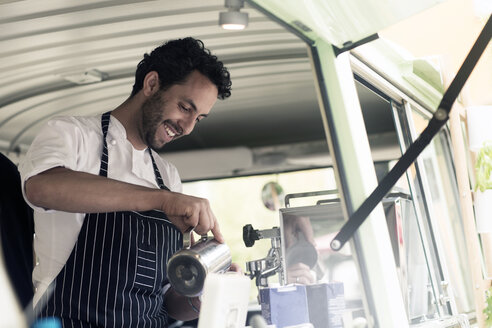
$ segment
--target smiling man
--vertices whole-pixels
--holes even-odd
[[[34,305],[38,317],[56,316],[60,318],[64,326],[126,327],[131,326],[167,327],[168,315],[181,320],[196,319],[200,302],[198,298],[188,298],[177,294],[168,284],[166,276],[166,262],[182,245],[182,233],[192,226],[199,235],[211,231],[218,241],[224,241],[217,221],[207,200],[182,194],[181,182],[176,168],[155,153],[167,143],[192,132],[195,125],[209,114],[217,99],[224,99],[230,96],[231,83],[229,73],[222,63],[206,49],[201,41],[191,38],[168,41],[145,56],[137,67],[133,89],[130,97],[114,110],[94,117],[58,117],[49,121],[33,142],[20,168],[25,198],[35,210],[35,246],[38,262],[33,272],[33,280],[35,287]]]

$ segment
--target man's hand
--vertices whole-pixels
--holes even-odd
[[[244,273],[242,269],[239,265],[240,264],[235,263],[231,263],[231,265],[228,271],[231,272],[233,272],[243,275]]]
[[[223,244],[224,240],[223,235],[221,234],[218,222],[210,207],[209,200],[174,192],[168,192],[164,198],[160,209],[166,214],[176,227],[182,232],[187,231],[190,227],[194,227],[194,232],[201,235],[206,234],[211,231],[217,241]]]

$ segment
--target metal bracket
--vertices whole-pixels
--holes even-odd
[[[339,48],[335,46],[333,46],[335,56],[337,56],[342,53],[346,51],[348,51],[366,43],[373,41],[379,38],[379,35],[376,33],[367,37],[356,42],[348,41],[344,43],[342,48]]]

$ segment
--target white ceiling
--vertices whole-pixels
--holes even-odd
[[[231,98],[218,102],[210,117],[196,128],[193,134],[167,147],[167,152],[211,149],[243,146],[253,149],[296,143],[318,143],[324,139],[311,68],[306,46],[302,41],[279,25],[247,5],[241,10],[249,14],[249,25],[244,31],[225,31],[218,26],[219,11],[224,11],[224,0],[157,0],[153,1],[119,0],[44,0],[0,1],[0,151],[5,152],[24,152],[44,122],[54,115],[87,115],[104,112],[115,107],[129,96],[136,66],[144,54],[169,39],[191,36],[202,40],[208,48],[224,62],[231,72],[233,84]],[[359,86],[365,117],[372,117],[372,111],[381,111],[382,100]],[[81,76],[91,70],[101,71],[106,78],[102,82],[79,85],[66,79]],[[382,125],[380,120],[377,124],[368,123],[369,133],[381,133],[390,131],[392,123]]]

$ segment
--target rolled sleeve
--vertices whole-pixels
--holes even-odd
[[[30,147],[24,159],[19,166],[22,184],[22,190],[24,198],[32,208],[38,211],[47,211],[45,209],[35,206],[29,202],[25,194],[25,183],[29,178],[52,168],[59,167],[63,167],[71,169],[76,169],[77,160],[76,156],[80,138],[80,131],[77,126],[70,118],[56,118],[47,122],[36,137]]]

